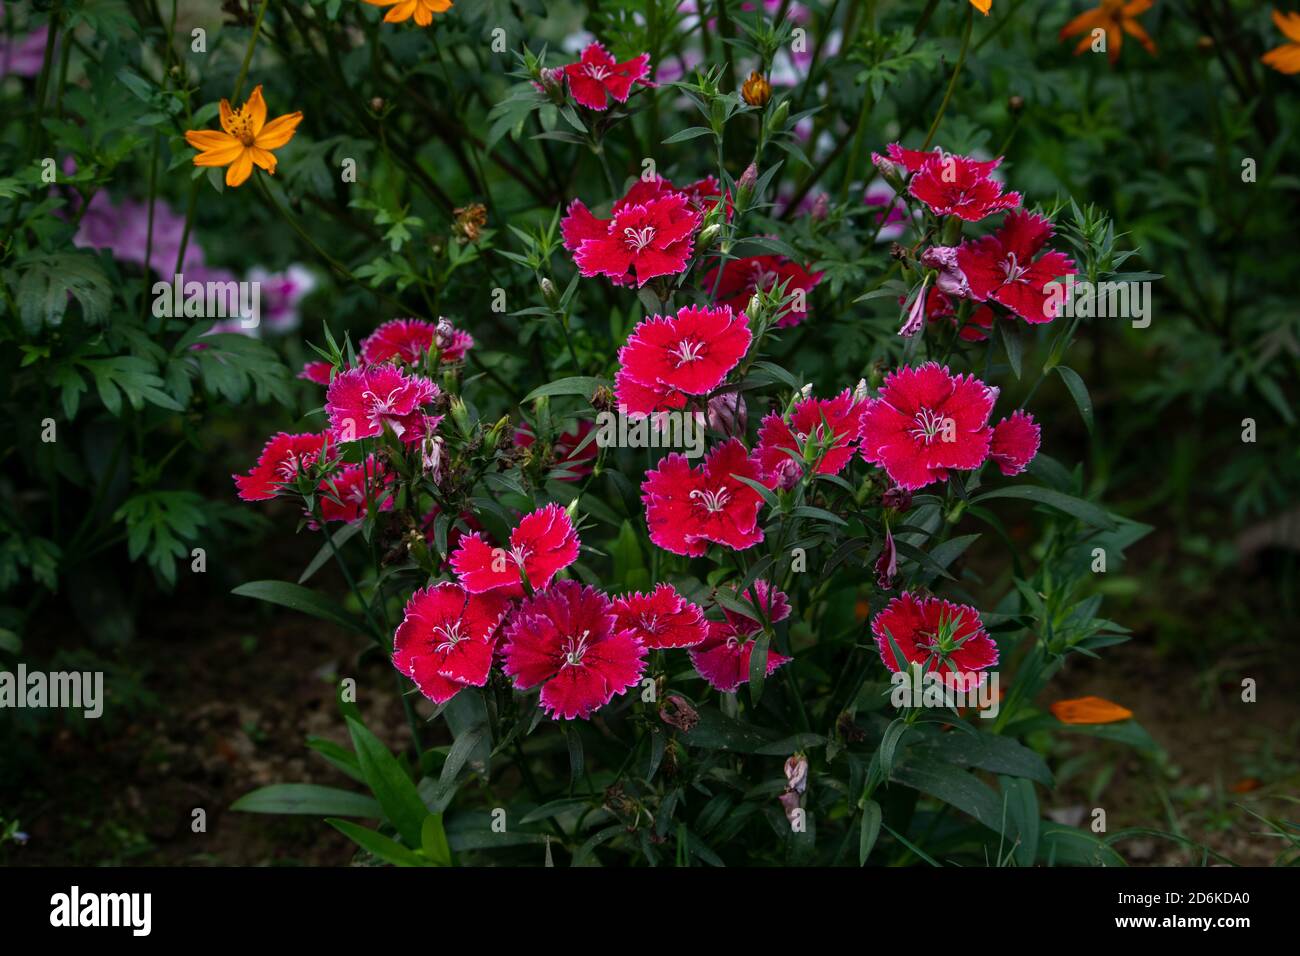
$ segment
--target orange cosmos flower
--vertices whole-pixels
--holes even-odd
[[[250,177],[254,163],[273,175],[277,162],[272,150],[282,147],[292,138],[302,118],[302,112],[286,114],[266,123],[267,108],[262,96],[262,86],[258,85],[240,109],[233,111],[227,99],[220,101],[220,120],[223,131],[191,130],[185,133],[187,143],[201,152],[192,159],[196,167],[228,167],[225,180],[227,186],[238,187]]]
[[[1155,55],[1157,51],[1155,44],[1142,26],[1136,21],[1136,17],[1153,7],[1154,0],[1102,0],[1098,7],[1079,15],[1060,30],[1059,38],[1063,40],[1080,33],[1084,34],[1075,49],[1075,55],[1080,54],[1089,48],[1093,42],[1092,31],[1096,29],[1104,30],[1109,61],[1113,66],[1117,61],[1121,51],[1123,33],[1127,33],[1134,37],[1150,54]]]
[[[1278,71],[1288,74],[1300,73],[1300,13],[1281,13],[1274,8],[1272,15],[1273,22],[1290,42],[1269,51],[1260,58],[1262,62]]]
[[[384,17],[384,22],[400,22],[414,17],[416,24],[422,27],[428,27],[432,22],[434,13],[444,13],[453,6],[451,0],[364,0],[372,5],[392,7]]]
[[[1090,696],[1082,698],[1058,701],[1050,705],[1049,710],[1061,723],[1086,725],[1110,723],[1129,719],[1134,715],[1126,708],[1100,697]]]
[[[989,15],[991,8],[992,0],[970,0],[972,6],[976,8],[980,12],[985,15]]]

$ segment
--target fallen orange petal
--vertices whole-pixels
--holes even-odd
[[[1061,723],[1081,725],[1102,724],[1126,720],[1133,716],[1133,712],[1119,705],[1100,697],[1091,696],[1081,698],[1058,701],[1050,705],[1050,711]]]

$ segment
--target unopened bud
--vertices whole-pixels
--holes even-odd
[[[716,395],[709,400],[707,414],[708,427],[728,438],[735,437],[743,437],[747,428],[747,405],[738,391]]]
[[[785,762],[784,769],[787,779],[788,789],[797,793],[804,793],[807,784],[808,764],[806,756],[802,753],[795,753]]]
[[[539,283],[542,294],[545,300],[549,306],[554,309],[559,307],[559,296],[555,286],[551,279],[547,277],[542,277]]]
[[[386,105],[384,98],[375,96],[371,99],[369,103],[370,108],[373,112],[378,113],[382,111]]]

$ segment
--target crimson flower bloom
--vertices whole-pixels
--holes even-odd
[[[670,194],[684,194],[695,209],[706,215],[712,211],[720,201],[726,201],[726,217],[729,222],[734,215],[734,207],[730,200],[730,193],[724,195],[720,184],[716,177],[710,175],[684,186],[677,186],[665,178],[656,175],[650,179],[639,178],[621,199],[614,203],[611,212],[616,213],[625,206],[641,203]]]
[[[599,42],[593,42],[582,50],[578,61],[562,68],[574,99],[581,105],[593,110],[602,111],[607,109],[609,96],[621,103],[626,102],[635,83],[650,85],[646,79],[650,71],[649,54],[643,53],[631,60],[619,64]]]
[[[586,277],[605,275],[617,284],[641,286],[656,276],[675,275],[683,271],[693,252],[693,237],[704,215],[684,193],[668,192],[644,202],[616,204],[611,219],[597,219],[580,200],[573,200],[561,225],[565,248],[572,253],[581,274]]]
[[[458,549],[450,556],[450,562],[462,585],[472,594],[503,588],[507,594],[522,594],[521,571],[534,591],[545,588],[559,571],[573,563],[578,556],[580,544],[567,512],[557,504],[552,503],[525,516],[511,533],[509,549],[493,548],[479,532],[463,537]]]
[[[706,554],[707,542],[715,542],[741,551],[763,541],[764,534],[758,523],[758,514],[764,500],[754,488],[738,479],[737,475],[757,481],[761,480],[761,467],[752,459],[739,439],[733,438],[714,447],[699,469],[692,469],[685,455],[673,453],[661,460],[657,469],[647,472],[641,487],[651,541],[658,546],[677,554],[696,557]]]
[[[449,321],[442,319],[436,324],[421,320],[408,318],[390,320],[377,327],[361,344],[361,355],[366,364],[377,364],[396,358],[408,364],[417,364],[423,361],[424,355],[436,344],[440,351],[440,362],[453,362],[461,360],[474,343],[472,336],[463,330],[455,329]]]
[[[627,367],[622,367],[616,373],[614,385],[616,400],[623,412],[632,415],[642,415],[663,411],[670,411],[684,408],[687,402],[687,396],[679,390],[662,383],[643,383],[636,380]]]
[[[964,244],[958,250],[957,263],[969,284],[972,297],[980,301],[995,300],[1026,321],[1035,324],[1049,322],[1057,316],[1061,298],[1052,296],[1046,287],[1057,278],[1074,272],[1074,262],[1065,254],[1051,249],[1035,259],[1053,233],[1052,225],[1045,216],[1020,212],[1008,215],[996,233]]]
[[[761,623],[757,620],[724,608],[725,621],[708,621],[708,634],[702,643],[691,649],[690,658],[698,673],[714,688],[723,692],[732,692],[741,684],[748,682],[753,648],[753,639],[762,629]],[[749,590],[747,597],[763,608],[773,623],[780,621],[791,612],[785,595],[760,578]],[[790,659],[769,647],[765,674],[770,674]]]
[[[281,493],[280,486],[295,480],[299,472],[309,468],[328,450],[328,436],[324,434],[305,433],[295,434],[280,432],[267,441],[255,465],[247,475],[232,475],[237,487],[238,495],[244,501],[270,500]]]
[[[904,149],[897,144],[891,144],[887,150],[890,160],[914,174],[908,188],[912,196],[925,203],[937,217],[953,215],[967,221],[979,221],[993,214],[1019,206],[1022,196],[1014,192],[1004,194],[1002,185],[991,177],[992,172],[1001,162],[1001,158],[983,162],[966,156],[944,153],[941,149],[929,152]]]
[[[487,682],[498,637],[498,630],[511,604],[509,597],[495,593],[476,595],[467,593],[458,583],[444,582],[415,592],[406,604],[403,620],[395,632],[392,663],[402,673],[412,679],[423,694],[438,704],[445,703],[466,686],[482,686]]]
[[[580,419],[575,431],[564,432],[554,439],[551,448],[555,467],[565,474],[553,476],[557,481],[576,481],[592,473],[592,464],[599,453],[595,439],[582,444],[595,426],[590,420]],[[531,448],[536,440],[530,425],[523,424],[514,432],[514,443],[518,448]]]
[[[948,469],[975,469],[987,459],[992,432],[988,420],[999,390],[971,376],[955,375],[932,361],[916,368],[901,368],[886,376],[878,398],[870,403],[865,411],[860,449],[866,461],[883,466],[893,483],[911,491],[947,477]]]
[[[707,623],[700,608],[689,602],[669,584],[661,583],[650,594],[634,593],[615,599],[613,606],[617,630],[633,632],[646,648],[685,648],[698,644],[706,638]]]
[[[941,672],[945,683],[955,688],[968,690],[984,681],[983,671],[997,663],[999,658],[997,645],[984,630],[978,611],[968,606],[954,604],[935,597],[917,597],[905,592],[888,604],[872,622],[872,631],[883,661],[892,673],[900,670],[890,639],[909,664],[921,664],[924,672]]]
[[[1022,410],[1018,410],[998,423],[993,430],[989,454],[997,464],[1003,475],[1013,476],[1022,473],[1040,449],[1041,429],[1030,414]]]
[[[685,306],[674,316],[651,316],[636,326],[618,355],[625,391],[617,392],[619,401],[634,413],[653,411],[643,406],[644,400],[625,384],[636,383],[658,395],[665,389],[689,395],[703,395],[720,385],[748,350],[752,337],[745,313],[734,314],[727,305],[718,308]]]
[[[318,489],[318,499],[322,517],[326,522],[337,521],[351,522],[363,518],[367,513],[367,497],[382,511],[391,511],[394,505],[391,487],[394,480],[393,475],[385,470],[372,454],[363,462],[346,466],[337,473],[322,481]]]
[[[737,311],[743,310],[756,292],[766,293],[783,286],[787,297],[801,290],[806,304],[806,296],[821,280],[823,272],[811,273],[797,263],[776,255],[761,255],[729,261],[722,266],[722,277],[718,280],[718,268],[710,270],[701,281],[703,289],[713,290],[716,284],[716,301]],[[775,324],[779,327],[790,327],[800,324],[807,316],[806,308],[797,308],[797,299]]]
[[[733,692],[742,684],[748,682],[755,632],[742,632],[725,622],[709,621],[707,638],[689,651],[692,664],[703,679],[715,689],[724,692]],[[765,673],[769,675],[791,659],[778,653],[769,646]]]
[[[829,441],[830,445],[817,464],[816,474],[838,475],[852,460],[854,445],[860,434],[866,403],[857,401],[849,389],[845,390],[833,399],[806,399],[795,404],[789,423],[780,414],[770,413],[761,423],[755,455],[767,478],[784,487],[791,487],[802,474],[798,461],[803,458],[805,447],[810,440],[818,444]]]
[[[521,690],[541,685],[540,705],[550,716],[565,719],[585,718],[636,683],[646,668],[646,650],[632,630],[618,630],[610,599],[595,589],[567,579],[523,601],[507,628],[503,650],[504,672],[515,679],[515,686]]]
[[[780,622],[789,616],[791,609],[786,594],[770,584],[766,579],[757,578],[740,598],[762,611],[772,623]],[[747,613],[742,614],[724,605],[723,613],[726,620],[737,630],[746,631],[757,629],[760,623],[758,617]]]
[[[363,368],[348,369],[336,375],[326,394],[326,409],[334,439],[342,443],[381,435],[386,424],[399,438],[409,429],[419,428],[423,417],[420,408],[435,399],[439,390],[434,383],[421,377],[408,375],[395,367],[387,364]]]

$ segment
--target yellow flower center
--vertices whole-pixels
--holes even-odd
[[[242,107],[234,111],[231,120],[231,134],[240,140],[244,146],[252,146],[254,142],[253,120],[250,113],[245,112],[246,107]]]

